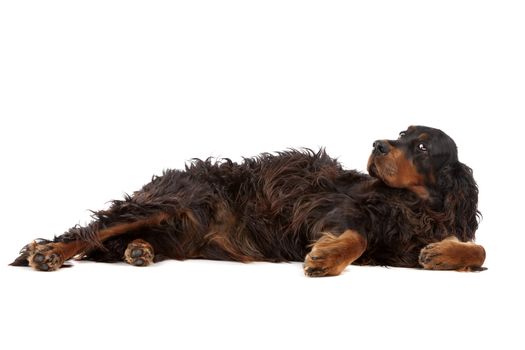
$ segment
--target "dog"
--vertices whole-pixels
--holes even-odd
[[[473,243],[480,216],[477,206],[478,188],[471,169],[459,161],[455,141],[441,130],[422,126],[411,126],[395,140],[376,140],[367,165],[368,175],[352,170],[346,170],[322,149],[317,152],[307,149],[262,154],[254,158],[246,158],[239,164],[228,159],[214,161],[194,159],[183,170],[167,170],[130,196],[111,202],[109,209],[93,212],[93,221],[85,226],[76,226],[51,240],[38,239],[25,246],[11,266],[29,266],[40,271],[57,270],[72,258],[104,262],[124,261],[135,266],[146,266],[165,259],[205,259],[247,262],[256,261],[280,262],[287,261],[304,261],[304,273],[309,277],[338,276],[349,264],[393,266],[439,270],[480,271],[486,256],[483,246]]]

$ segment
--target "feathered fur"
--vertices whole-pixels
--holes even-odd
[[[348,229],[356,230],[366,238],[367,249],[355,263],[412,267],[419,266],[418,257],[421,249],[430,243],[437,242],[453,234],[463,241],[473,240],[477,226],[477,187],[470,168],[457,161],[457,156],[439,160],[440,164],[432,169],[431,180],[425,182],[428,198],[405,188],[396,188],[388,185],[385,179],[371,171],[374,177],[352,170],[345,170],[337,160],[328,156],[324,149],[317,152],[307,149],[265,154],[236,163],[229,159],[213,160],[194,159],[183,171],[169,169],[136,192],[122,200],[113,201],[109,209],[93,212],[93,222],[84,227],[73,227],[63,235],[56,237],[53,242],[88,241],[91,248],[83,253],[83,259],[102,261],[120,261],[129,242],[139,237],[150,243],[155,251],[157,261],[168,258],[179,259],[199,258],[242,261],[303,261],[313,243],[325,233],[337,235]],[[150,217],[158,213],[166,213],[170,217],[157,226],[138,229],[100,242],[97,238],[96,231],[123,222],[130,222]],[[18,265],[27,264],[27,255],[22,254],[13,264]],[[407,156],[421,173],[428,173],[418,166],[418,158]],[[397,147],[396,141],[390,141],[389,147]]]

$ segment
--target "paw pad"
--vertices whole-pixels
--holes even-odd
[[[37,270],[44,271],[52,271],[56,270],[60,268],[64,262],[64,258],[62,256],[54,243],[42,243],[34,241],[25,248],[28,252],[28,264],[32,267]]]
[[[124,255],[124,260],[128,263],[135,266],[145,266],[149,265],[153,263],[154,254],[153,249],[150,244],[142,240],[136,240],[130,243],[129,243]]]

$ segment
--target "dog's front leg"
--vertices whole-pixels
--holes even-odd
[[[311,277],[334,276],[338,275],[350,264],[360,257],[366,249],[367,245],[366,238],[355,230],[346,230],[339,236],[329,233],[325,233],[312,247],[312,249],[306,257],[304,265],[304,271],[306,275]]]
[[[480,245],[469,242],[461,242],[456,236],[451,236],[437,243],[432,243],[423,248],[420,253],[419,260],[420,264],[426,269],[441,270],[476,271],[480,271],[484,269],[482,266],[486,256],[485,249]]]

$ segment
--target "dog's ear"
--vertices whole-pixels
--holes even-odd
[[[477,209],[478,199],[478,188],[473,176],[473,170],[461,162],[457,161],[443,167],[439,173],[438,178],[438,187],[443,196],[443,204],[449,224],[454,232],[448,233],[456,236],[463,241],[468,241],[473,239],[478,226],[478,221],[480,214]]]

